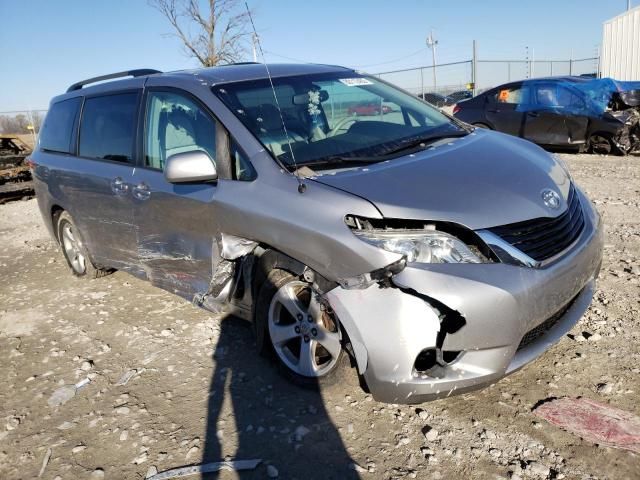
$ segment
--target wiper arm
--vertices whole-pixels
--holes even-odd
[[[420,147],[425,147],[429,144],[442,139],[464,137],[470,132],[464,131],[460,131],[458,132],[452,132],[435,135],[409,139],[402,141],[398,147],[385,151],[383,155],[385,156]]]

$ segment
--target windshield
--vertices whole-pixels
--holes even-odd
[[[468,132],[439,111],[416,98],[369,76],[359,76],[350,72],[277,78],[273,79],[277,103],[268,79],[234,83],[214,87],[214,92],[275,157],[288,169],[309,164],[317,168],[343,162],[371,162],[383,160],[404,150],[424,148],[429,141],[441,138],[464,135]]]

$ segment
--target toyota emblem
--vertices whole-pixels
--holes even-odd
[[[555,210],[559,208],[561,203],[559,194],[553,190],[549,189],[544,189],[541,193],[542,198],[545,205],[549,208]]]

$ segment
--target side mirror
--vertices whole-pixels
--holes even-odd
[[[171,156],[167,159],[164,170],[164,175],[166,180],[171,183],[183,183],[204,182],[217,180],[218,176],[214,162],[208,154],[201,150],[195,150],[193,151],[178,153]]]

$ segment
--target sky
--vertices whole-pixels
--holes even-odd
[[[424,41],[432,28],[437,38],[437,63],[471,59],[472,41],[477,40],[478,59],[524,59],[528,46],[537,59],[560,59],[594,57],[602,40],[602,23],[626,10],[626,0],[391,0],[327,0],[321,1],[249,0],[267,62],[313,62],[346,65],[373,73],[432,64],[431,54]],[[188,57],[165,19],[144,0],[19,0],[0,0],[0,17],[3,25],[0,31],[0,112],[31,109],[46,109],[51,97],[64,92],[70,84],[89,77],[135,68],[153,68],[166,71],[198,67],[197,60]],[[640,5],[640,0],[632,0],[632,7]],[[249,48],[246,60],[252,60]]]

